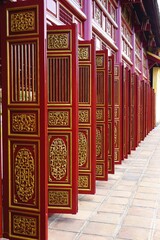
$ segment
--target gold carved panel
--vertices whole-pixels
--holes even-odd
[[[78,186],[79,190],[80,188],[84,189],[88,189],[89,187],[89,176],[87,175],[79,175],[78,178]]]
[[[69,50],[70,48],[70,34],[69,32],[63,33],[59,33],[55,32],[57,33],[48,33],[48,41],[47,46],[48,50]]]
[[[96,176],[103,176],[103,170],[104,166],[101,164],[96,164]]]
[[[104,121],[104,109],[100,108],[102,109],[98,108],[96,110],[96,120],[99,121]]]
[[[90,110],[88,109],[79,109],[79,123],[90,123]]]
[[[84,60],[82,61],[86,60],[89,61],[90,59],[90,52],[88,51],[90,51],[89,47],[80,47],[79,45],[78,50],[78,57],[79,61],[80,61]]]
[[[96,59],[96,66],[97,68],[101,68],[104,67],[104,56],[98,56],[97,54]]]
[[[49,206],[61,206],[65,207],[69,206],[69,192],[64,190],[49,190],[48,195],[48,202]]]
[[[12,219],[13,233],[15,235],[22,235],[26,237],[24,238],[29,237],[33,237],[37,239],[38,227],[38,225],[37,218],[32,217],[28,216],[26,216],[18,215],[14,214]]]
[[[70,127],[71,125],[70,121],[71,119],[70,113],[71,114],[68,110],[67,110],[49,110],[48,113],[48,127]]]
[[[87,162],[88,158],[88,137],[87,132],[82,131],[81,132],[79,128],[78,139],[78,153],[79,167],[80,167],[84,166]]]
[[[101,158],[102,156],[102,140],[103,142],[102,135],[102,129],[98,127],[96,129],[96,157]]]

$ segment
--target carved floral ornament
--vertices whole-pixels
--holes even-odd
[[[79,47],[78,50],[78,59],[81,60],[88,60],[89,58],[89,48],[87,47]]]
[[[48,49],[50,50],[54,50],[59,49],[57,50],[64,49],[69,49],[69,33],[60,33],[52,34],[54,33],[49,33],[48,36]]]
[[[79,166],[83,166],[87,161],[88,150],[87,145],[87,139],[84,133],[83,132],[79,132],[78,135],[79,139],[78,137],[78,152]]]
[[[28,217],[15,215],[13,217],[13,230],[14,234],[19,234],[32,237],[36,237],[37,231],[37,222],[36,218],[30,217]]]

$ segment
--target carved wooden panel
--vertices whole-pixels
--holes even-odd
[[[120,64],[115,64],[114,69],[114,108],[115,106],[114,113],[114,162],[118,164],[120,164],[122,159],[122,121],[122,69]]]
[[[4,237],[7,239],[38,239],[43,240],[48,238],[48,219],[47,196],[47,129],[46,120],[47,116],[46,87],[45,63],[46,55],[46,49],[44,44],[45,40],[45,28],[46,24],[44,16],[44,7],[42,1],[35,0],[33,5],[32,3],[28,4],[28,1],[22,1],[12,2],[8,1],[1,5],[0,10],[4,26],[1,30],[1,36],[3,40],[2,45],[2,57],[3,65],[2,70],[3,80],[3,131],[4,135],[3,147],[4,173],[3,177],[4,189],[3,195],[4,205]]]
[[[108,178],[108,137],[107,139],[108,131],[108,52],[109,51],[106,50],[102,51],[97,51],[96,54],[96,59],[97,79],[97,98],[96,119],[96,124],[97,122],[96,129],[96,179],[99,180],[107,180]]]
[[[114,173],[114,129],[115,131],[114,116],[115,111],[114,102],[114,55],[113,55],[109,57],[108,62],[108,140],[109,144],[108,159],[108,172],[110,173]]]
[[[78,58],[76,54],[78,47],[78,42],[75,25],[71,25],[70,27],[64,26],[58,27],[49,27],[47,33],[47,75],[48,97],[48,175],[48,209],[49,213],[76,213],[78,206],[78,83],[77,81],[78,77],[77,73],[78,67]]]
[[[95,45],[93,40],[89,41],[79,41],[78,49],[79,69],[79,123],[78,146],[78,154],[79,168],[78,185],[79,193],[91,194],[95,194],[96,160],[96,100],[95,102],[96,96],[96,89],[95,54]]]

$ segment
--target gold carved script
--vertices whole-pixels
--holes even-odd
[[[101,132],[97,127],[96,129],[96,155],[97,157],[101,156],[102,148],[102,137]]]
[[[87,161],[88,150],[87,143],[87,139],[84,133],[80,132],[78,134],[78,152],[79,166],[83,166]]]
[[[15,215],[13,217],[13,230],[14,234],[19,234],[32,237],[35,237],[37,232],[37,222],[35,218],[29,217],[27,217]]]
[[[89,58],[89,51],[88,47],[82,47],[84,48],[80,47],[78,49],[78,59],[81,60],[88,60]]]
[[[68,49],[69,47],[69,34],[67,33],[62,33],[64,34],[58,33],[54,34],[48,34],[48,49],[52,50],[53,48],[53,50],[60,49]]]
[[[11,16],[11,32],[16,32],[31,31],[35,30],[35,12],[33,11],[24,11],[26,12],[12,13]]]
[[[78,188],[88,188],[88,184],[89,186],[88,181],[88,176],[79,176],[78,179]]]
[[[87,123],[86,122],[88,123],[89,121],[89,111],[87,110],[79,110],[79,123],[85,123],[83,122]]]
[[[50,147],[49,155],[50,163],[50,175],[56,179],[56,180],[60,180],[64,177],[65,177],[67,170],[67,148],[65,142],[60,138],[55,138]]]
[[[66,111],[50,111],[48,115],[48,125],[49,127],[58,126],[69,126],[69,113]]]
[[[52,206],[68,206],[69,202],[69,195],[67,194],[70,194],[66,191],[49,191],[48,202],[49,200],[49,205]]]
[[[18,113],[14,113],[12,116],[12,128],[13,132],[36,132],[36,114],[31,114],[21,113],[23,114]]]
[[[96,56],[96,66],[99,67],[103,67],[103,56]]]
[[[32,198],[35,192],[35,169],[34,158],[30,150],[26,148],[21,148],[17,153],[15,160],[15,168],[14,170],[15,178],[16,192],[18,196],[21,201],[26,203],[27,202]]]

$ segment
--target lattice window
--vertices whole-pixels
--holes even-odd
[[[90,99],[90,82],[89,84],[90,78],[90,71],[89,66],[79,66],[79,103],[89,103]]]
[[[32,42],[34,43],[11,43],[10,46],[10,54],[11,52],[10,59],[10,86],[12,86],[11,92],[11,96],[12,102],[36,102],[37,100],[37,92],[38,88],[37,83],[38,82],[37,75],[37,50],[36,43]]]
[[[71,25],[69,24],[72,24],[73,20],[72,15],[69,11],[66,11],[68,10],[61,5],[59,5],[59,18],[63,23]]]

